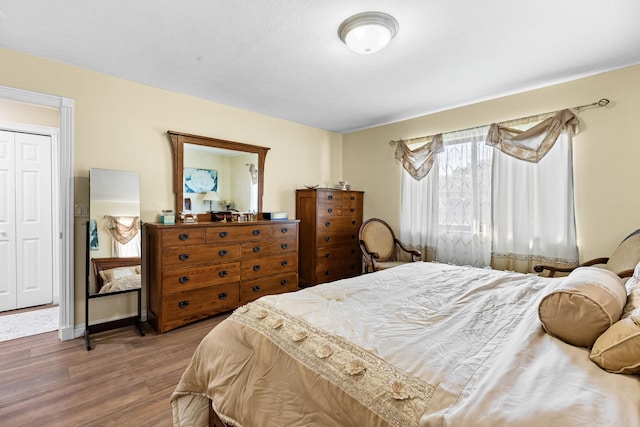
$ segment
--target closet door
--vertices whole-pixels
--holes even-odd
[[[13,132],[0,131],[0,312],[17,308],[16,287],[16,254],[15,249],[16,241],[15,232],[15,160],[14,156],[15,136]]]
[[[52,247],[51,144],[50,137],[46,136],[18,133],[0,132],[0,310],[6,310],[50,303],[53,297],[52,272]]]

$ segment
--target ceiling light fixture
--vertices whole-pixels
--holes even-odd
[[[369,11],[357,14],[345,20],[338,29],[338,34],[341,40],[352,50],[360,54],[371,54],[379,51],[385,47],[397,33],[399,28],[399,23],[392,16],[382,12]]]

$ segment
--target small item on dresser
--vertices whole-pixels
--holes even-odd
[[[264,212],[262,217],[266,220],[288,220],[288,213],[286,212]]]
[[[197,216],[194,214],[190,212],[182,212],[181,214],[181,218],[183,223],[197,223]]]
[[[162,210],[162,212],[160,216],[160,222],[165,225],[171,225],[175,224],[175,215],[173,210]]]

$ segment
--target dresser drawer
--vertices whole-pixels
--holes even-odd
[[[338,263],[321,266],[316,266],[316,279],[318,283],[324,283],[333,281],[344,278],[353,277],[361,274],[362,269],[361,262],[356,263]]]
[[[342,228],[334,230],[330,229],[323,229],[321,228],[317,230],[316,241],[318,249],[328,246],[354,243],[354,244],[358,242],[358,229],[353,228],[353,229]]]
[[[326,205],[322,204],[317,206],[317,213],[318,217],[338,217],[342,215],[342,210],[341,205]]]
[[[297,247],[297,237],[294,233],[283,238],[279,238],[278,240],[249,242],[242,244],[242,260],[244,261],[257,258],[262,258],[296,251]]]
[[[205,233],[203,229],[193,227],[182,227],[180,228],[162,230],[162,245],[165,247],[201,244],[205,244]]]
[[[355,192],[347,192],[342,193],[341,201],[343,207],[348,206],[356,206],[354,207],[362,206],[363,200],[363,193]]]
[[[317,256],[316,265],[332,262],[340,263],[341,262],[354,262],[354,260],[361,260],[361,252],[359,246],[353,245],[347,245],[339,246],[329,246],[322,248],[317,251]]]
[[[163,269],[165,270],[207,264],[223,263],[228,262],[239,261],[241,251],[240,244],[218,245],[193,245],[181,247],[170,247],[164,248],[162,255]]]
[[[237,223],[227,226],[206,228],[206,243],[238,242],[241,241],[248,241],[268,239],[271,237],[272,227],[269,225],[239,225]]]
[[[167,295],[163,298],[162,305],[162,324],[161,328],[163,332],[208,316],[221,312],[231,310],[238,306],[239,302],[239,287],[237,282],[228,284],[214,286],[179,292]]]
[[[221,264],[168,271],[162,272],[162,293],[166,294],[178,292],[232,282],[236,282],[240,280],[240,262],[235,262]]]
[[[358,231],[362,223],[362,221],[359,217],[355,216],[343,216],[339,217],[329,218],[324,218],[318,219],[317,224],[317,230],[331,230],[342,229],[353,230]]]
[[[294,272],[290,273],[285,273],[272,276],[265,278],[242,282],[240,286],[240,299],[242,304],[245,304],[265,295],[294,291],[298,289],[298,280],[297,273]]]
[[[335,204],[340,205],[342,202],[342,191],[338,191],[326,189],[317,189],[317,204]]]
[[[276,274],[281,274],[285,272],[297,272],[297,262],[298,258],[296,253],[290,253],[283,255],[253,259],[242,263],[241,280],[250,280],[264,277]]]
[[[281,224],[275,224],[271,226],[272,230],[272,236],[275,240],[285,236],[289,237],[293,235],[297,239],[297,223],[285,223]]]

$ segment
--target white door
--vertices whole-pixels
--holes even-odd
[[[0,269],[5,272],[0,274],[0,310],[6,310],[50,303],[53,299],[52,231],[51,168],[51,139],[47,136],[20,133],[0,132],[0,230]]]

